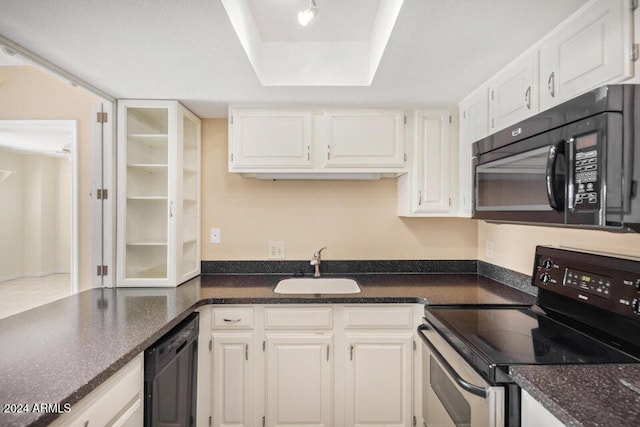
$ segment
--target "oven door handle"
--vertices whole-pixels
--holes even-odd
[[[431,329],[427,325],[423,324],[418,326],[418,333],[421,339],[452,378],[458,385],[466,391],[475,395],[485,398],[488,396],[489,388],[484,388],[470,383],[463,379],[445,359],[442,355],[428,339],[423,333],[422,331]]]

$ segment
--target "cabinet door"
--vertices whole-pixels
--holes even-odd
[[[343,168],[354,167],[379,167],[400,168],[404,167],[404,112],[397,110],[328,110],[324,118],[324,130],[327,143],[326,166]]]
[[[307,168],[312,166],[312,114],[311,110],[259,109],[232,109],[230,115],[229,147],[230,155],[229,171],[243,170],[289,168]]]
[[[489,82],[489,101],[490,133],[497,131],[525,119],[538,111],[538,53],[537,49],[510,64]]]
[[[540,72],[541,86],[540,95],[541,109],[546,109],[562,101],[604,84],[618,82],[632,76],[632,63],[629,57],[632,44],[631,37],[631,13],[628,0],[600,0],[565,22],[540,48]]]
[[[449,114],[448,110],[417,110],[414,114],[416,168],[416,197],[414,211],[419,212],[445,213],[450,211],[450,168]]]
[[[369,426],[408,427],[412,426],[412,333],[406,333],[359,335],[347,334],[347,344],[349,351],[346,373],[345,409],[346,425],[364,427]]]
[[[124,101],[119,104],[118,187],[118,263],[119,285],[139,285],[160,286],[169,284],[175,267],[175,246],[171,238],[175,233],[175,197],[177,173],[177,165],[175,160],[178,156],[175,126],[176,109],[174,104],[151,101]]]
[[[200,228],[200,149],[201,127],[200,120],[184,108],[180,108],[181,116],[178,121],[180,147],[179,148],[181,169],[178,175],[179,183],[178,187],[179,219],[177,236],[179,240],[177,244],[179,255],[177,269],[178,283],[182,283],[200,273],[200,246],[199,242]]]
[[[460,123],[459,134],[459,216],[470,217],[472,213],[472,188],[473,184],[472,157],[472,144],[488,135],[488,87],[483,87],[459,104],[459,110]]]
[[[214,332],[212,337],[213,343],[213,366],[212,385],[213,407],[213,427],[247,427],[253,425],[253,417],[252,404],[253,400],[252,389],[252,384],[254,372],[254,364],[253,333],[224,332],[220,333]]]
[[[521,394],[521,427],[560,427],[565,425],[561,422],[552,414],[531,396],[527,391],[523,390]]]
[[[333,398],[332,385],[332,334],[321,334],[302,333],[298,334],[266,334],[267,347],[266,398],[266,426],[279,426],[316,427],[323,426],[330,427],[332,424],[332,402]]]

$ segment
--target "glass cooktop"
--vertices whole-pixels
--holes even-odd
[[[639,360],[576,330],[525,307],[496,308],[476,308],[426,307],[425,314],[427,321],[444,336],[449,343],[492,382],[497,380],[495,369],[501,369],[506,374],[509,365],[605,363],[637,363]]]

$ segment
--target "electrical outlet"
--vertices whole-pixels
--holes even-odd
[[[280,241],[268,241],[268,258],[281,259],[285,258],[285,249],[284,242]]]
[[[493,240],[486,240],[486,257],[489,259],[493,259],[494,257],[494,244]]]
[[[211,228],[210,231],[210,243],[214,244],[218,244],[221,243],[221,233],[219,228]]]

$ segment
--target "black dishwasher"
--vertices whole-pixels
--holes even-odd
[[[186,427],[195,426],[196,414],[197,373],[198,321],[198,313],[193,313],[145,351],[144,391],[145,395],[144,409],[145,427]]]

